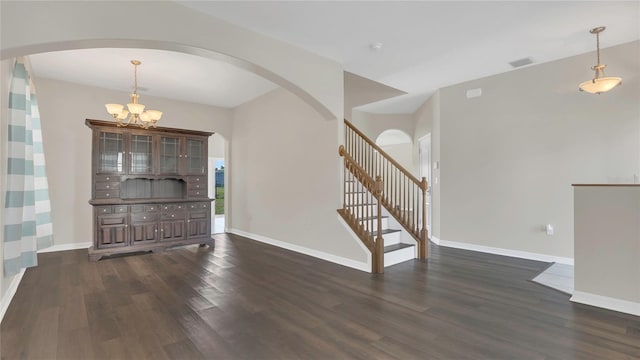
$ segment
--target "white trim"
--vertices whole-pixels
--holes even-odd
[[[316,250],[270,238],[236,229],[230,228],[227,232],[249,238],[253,240],[265,243],[282,248],[307,255],[331,262],[362,271],[369,272],[370,268],[370,264],[353,260]]]
[[[20,272],[13,277],[12,281],[2,298],[0,302],[0,323],[1,323],[8,308],[16,292],[25,272],[24,267]]]
[[[640,303],[614,298],[578,291],[574,291],[573,295],[570,299],[570,301],[602,308],[629,314],[640,316]]]
[[[372,255],[368,248],[364,244],[356,235],[351,228],[342,217],[338,214],[336,214],[339,223],[344,227],[347,232],[352,238],[359,246],[364,254],[365,252],[367,258],[366,267],[360,270],[371,273],[372,267]]]
[[[561,257],[543,254],[521,251],[501,248],[491,247],[467,243],[458,242],[443,240],[432,236],[431,241],[437,245],[447,247],[456,248],[493,254],[527,259],[546,262],[552,262],[570,265],[574,265],[574,259],[572,258]]]
[[[47,253],[52,252],[72,250],[81,249],[87,249],[91,246],[91,242],[84,242],[80,243],[76,243],[62,244],[55,245],[42,249],[38,250],[37,253]]]

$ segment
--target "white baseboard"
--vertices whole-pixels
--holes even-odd
[[[91,242],[83,242],[81,243],[76,243],[64,244],[54,245],[37,251],[37,253],[46,253],[50,252],[63,251],[81,249],[87,249],[91,246]]]
[[[640,316],[640,303],[614,298],[578,291],[574,291],[573,295],[570,299],[570,301],[602,308],[629,314]]]
[[[261,242],[289,250],[307,255],[331,262],[362,271],[369,272],[371,267],[366,263],[353,260],[316,250],[270,238],[236,229],[230,228],[227,232],[252,239]]]
[[[19,273],[14,276],[7,290],[3,296],[0,302],[0,323],[1,323],[8,308],[12,300],[25,273],[24,267]]]
[[[443,240],[432,236],[431,241],[437,245],[447,247],[456,248],[493,254],[527,259],[546,262],[552,262],[569,265],[574,265],[574,259],[572,258],[561,257],[543,254],[521,251],[501,248],[491,247],[467,243],[458,242]]]

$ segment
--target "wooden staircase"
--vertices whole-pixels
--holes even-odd
[[[427,259],[428,233],[426,227],[426,200],[427,182],[425,177],[420,181],[416,178],[349,122],[345,119],[345,143],[339,147],[339,153],[344,159],[343,207],[337,211],[372,254],[372,273],[383,273],[385,267],[413,258]]]

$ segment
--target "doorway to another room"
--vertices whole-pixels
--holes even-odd
[[[214,183],[213,186],[215,190],[214,195],[214,210],[212,222],[212,234],[221,233],[225,232],[225,210],[224,206],[225,200],[225,189],[224,176],[225,170],[224,159],[216,159],[214,162],[214,175],[213,179]]]
[[[225,233],[226,225],[226,191],[228,187],[225,180],[226,165],[226,152],[227,148],[226,141],[220,134],[215,134],[210,138],[209,147],[209,177],[210,181],[209,188],[209,197],[214,199],[212,204],[211,219],[211,234]]]

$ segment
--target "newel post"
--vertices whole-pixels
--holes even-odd
[[[420,235],[420,240],[418,243],[418,258],[423,260],[428,258],[428,241],[427,218],[427,211],[426,198],[428,187],[428,185],[426,177],[422,177],[422,180],[420,186],[422,190],[422,229]]]
[[[382,234],[382,222],[381,218],[382,214],[381,195],[383,190],[383,184],[381,176],[377,175],[375,181],[375,185],[374,194],[376,198],[377,206],[377,231],[376,229],[377,235],[375,241],[375,250],[373,255],[372,273],[384,273],[384,240]]]

